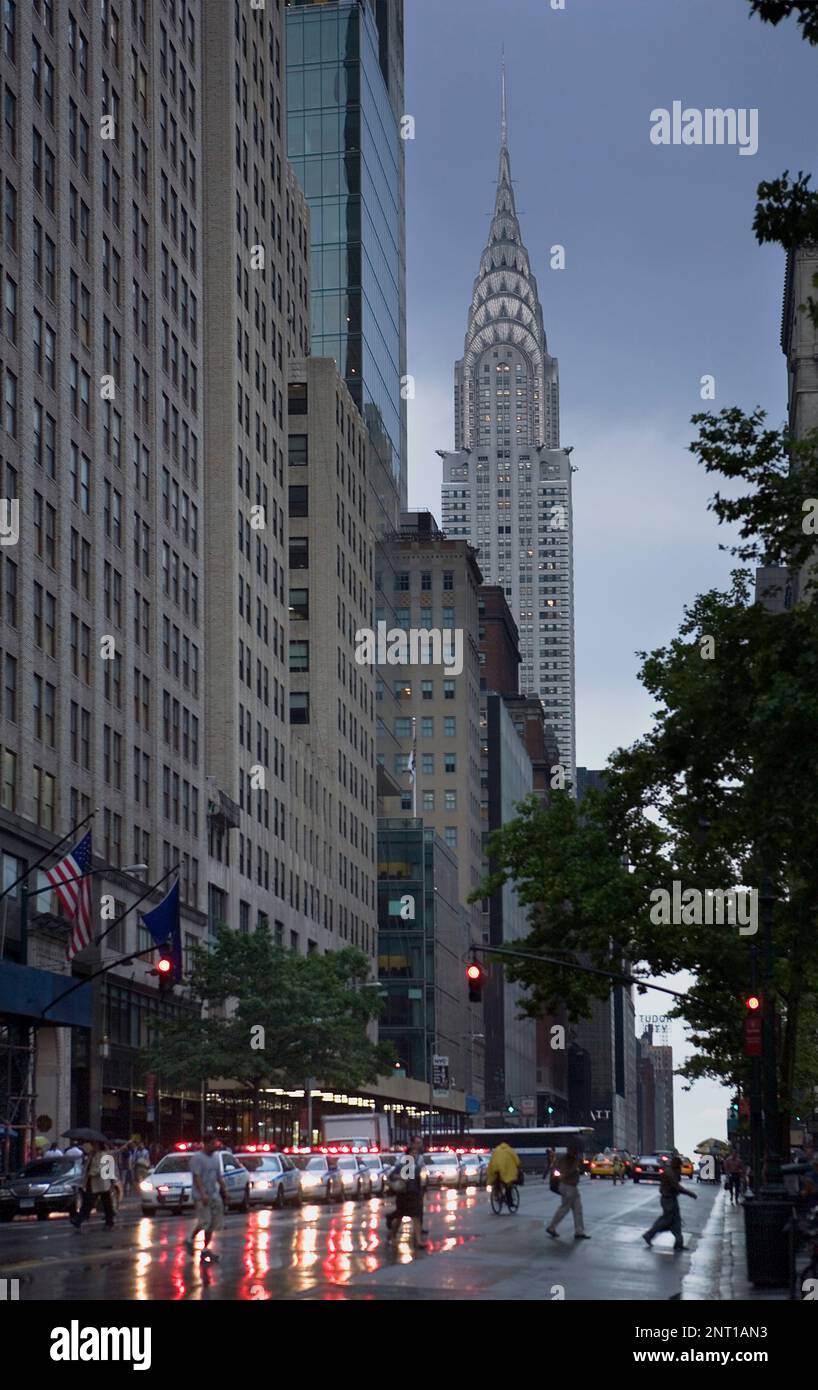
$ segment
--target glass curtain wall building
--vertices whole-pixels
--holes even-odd
[[[406,367],[404,157],[401,135],[403,51],[402,0],[290,0],[287,15],[288,155],[311,208],[311,344],[314,355],[333,357],[366,423],[373,445],[387,464],[406,506],[406,407],[400,390]]]

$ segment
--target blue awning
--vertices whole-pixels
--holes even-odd
[[[0,1016],[10,1017],[52,1025],[91,1028],[92,991],[90,984],[84,984],[58,1003],[42,1018],[42,1010],[73,983],[71,977],[0,959]]]

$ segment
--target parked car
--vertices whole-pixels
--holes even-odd
[[[463,1186],[465,1181],[460,1160],[457,1154],[451,1151],[431,1153],[425,1155],[426,1163],[427,1182],[429,1187],[442,1186],[449,1186],[458,1187]]]
[[[348,1198],[370,1198],[372,1194],[372,1177],[369,1169],[361,1157],[354,1155],[343,1155],[334,1160],[337,1170],[341,1176],[344,1196]]]
[[[334,1160],[325,1155],[315,1154],[295,1155],[293,1160],[300,1173],[302,1201],[309,1202],[342,1200],[344,1196],[343,1180]]]
[[[280,1209],[288,1203],[297,1204],[301,1201],[301,1174],[291,1157],[281,1154],[238,1151],[233,1156],[250,1174],[249,1192],[251,1205],[270,1204]]]
[[[177,1214],[192,1210],[195,1202],[190,1152],[174,1152],[164,1156],[138,1186],[144,1215],[152,1216],[160,1209],[168,1209]],[[247,1169],[237,1162],[231,1151],[220,1149],[217,1153],[227,1194],[227,1208],[246,1212],[250,1210],[250,1177]]]
[[[66,1157],[33,1160],[17,1173],[0,1181],[0,1221],[10,1222],[17,1215],[36,1215],[39,1220],[46,1220],[52,1212],[71,1212],[75,1208],[83,1170],[83,1159]],[[116,1205],[118,1191],[115,1187],[114,1200]]]
[[[490,1155],[487,1151],[477,1155],[480,1166],[480,1176],[479,1180],[481,1186],[487,1186],[487,1175],[490,1159]]]
[[[384,1196],[386,1189],[386,1175],[387,1169],[384,1164],[382,1155],[377,1154],[362,1155],[361,1160],[369,1171],[372,1185],[371,1191],[373,1196]]]

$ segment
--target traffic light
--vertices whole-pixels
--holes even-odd
[[[506,1113],[512,1114],[516,1113],[516,1107],[509,1101],[506,1106]]]
[[[555,1109],[553,1105],[549,1104],[546,1107],[546,1112],[549,1117],[555,1113]]]
[[[174,983],[174,971],[173,962],[169,954],[163,951],[160,954],[152,973],[158,977],[159,992],[165,992],[173,989]]]
[[[467,967],[466,973],[469,990],[469,1001],[473,1003],[480,1003],[482,1000],[482,988],[485,977],[485,972],[480,964],[473,960]]]
[[[750,1012],[755,1012],[761,1009],[761,1000],[757,994],[750,994],[745,1001],[745,1007]]]

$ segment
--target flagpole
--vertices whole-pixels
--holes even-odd
[[[75,980],[71,985],[48,1003],[41,1012],[41,1017],[58,1002],[71,993],[89,983],[94,979],[120,965],[150,954],[160,948],[155,941],[150,947],[142,949],[110,962],[88,975]],[[116,919],[97,940],[94,944],[98,944],[109,931],[120,922],[163,883],[167,877],[179,867],[177,863],[174,869],[168,871]]]
[[[61,845],[71,838],[90,820],[97,814],[99,808],[95,808],[95,810],[85,817],[51,847],[46,850],[40,858],[30,865],[5,889],[0,894],[0,901],[11,892],[49,857],[57,851]]]
[[[413,742],[412,746],[413,752],[413,818],[417,818],[417,779],[418,775],[417,756],[416,725],[416,717],[412,716],[412,730]]]
[[[179,869],[181,861],[174,864],[155,884],[151,886],[132,904],[111,923],[95,940],[93,944],[97,945],[132,911],[137,907],[159,887],[168,877]]]

